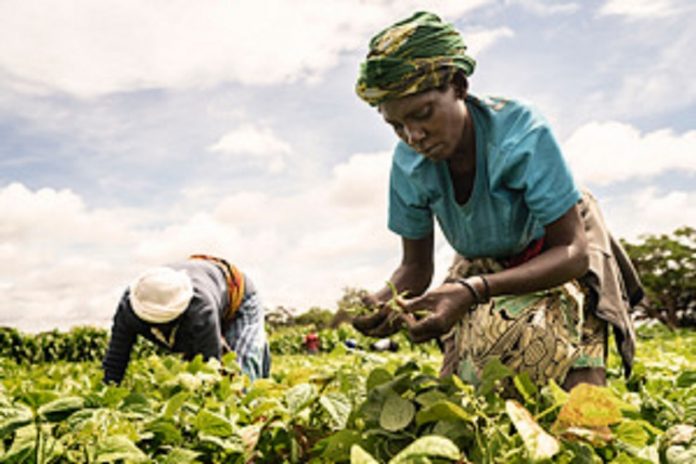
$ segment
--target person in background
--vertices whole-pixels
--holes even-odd
[[[103,361],[104,381],[118,383],[122,381],[137,337],[141,336],[172,352],[181,353],[189,360],[200,353],[204,359],[219,358],[229,351],[235,351],[241,370],[252,379],[269,376],[271,359],[264,324],[264,310],[253,283],[247,276],[223,259],[205,255],[195,255],[186,260],[146,270],[125,291],[118,305],[114,318],[107,352]]]
[[[399,344],[395,341],[390,338],[382,338],[370,344],[370,348],[374,351],[383,352],[385,351],[396,352],[399,350]]]
[[[486,363],[496,358],[516,372],[527,372],[532,380],[543,385],[551,378],[569,389],[580,382],[605,384],[608,329],[611,325],[627,375],[633,362],[635,337],[627,309],[643,297],[637,277],[619,244],[609,235],[595,199],[576,185],[549,124],[533,106],[506,98],[480,98],[469,92],[469,79],[476,65],[458,31],[433,13],[419,12],[381,31],[372,39],[356,85],[357,95],[377,110],[399,139],[394,151],[390,175],[388,225],[402,240],[402,261],[390,279],[400,294],[407,291],[407,298],[399,301],[406,315],[394,313],[384,304],[393,294],[388,286],[365,298],[374,312],[354,319],[354,327],[365,334],[382,338],[405,326],[416,343],[440,337],[445,349],[441,375],[481,372]],[[457,255],[445,283],[428,291],[433,276],[434,218]],[[415,318],[421,310],[427,310],[427,316]]]
[[[309,333],[306,334],[304,342],[306,351],[310,354],[317,354],[320,349],[320,339],[316,331],[312,329]]]

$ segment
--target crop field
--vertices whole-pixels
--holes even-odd
[[[205,363],[198,359],[186,364],[173,356],[146,355],[132,362],[122,386],[103,386],[99,361],[73,362],[18,363],[8,357],[0,358],[0,463],[103,462],[214,463],[350,462],[355,463],[513,463],[536,462],[585,463],[696,463],[696,333],[654,327],[641,330],[635,372],[627,383],[620,375],[616,358],[610,358],[610,385],[606,388],[580,386],[568,394],[553,383],[537,389],[524,375],[513,378],[501,364],[491,362],[476,385],[465,383],[458,378],[437,379],[437,369],[441,359],[435,347],[415,350],[405,346],[397,354],[345,349],[339,337],[330,344],[331,351],[315,355],[291,354],[301,338],[299,331],[285,330],[272,336],[274,351],[272,377],[252,383],[238,372],[233,356]],[[513,397],[504,399],[499,392],[506,384]],[[354,335],[343,329],[341,338]]]

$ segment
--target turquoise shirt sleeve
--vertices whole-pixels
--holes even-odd
[[[509,133],[522,135],[509,137],[502,146],[503,155],[502,177],[507,187],[521,192],[524,196],[525,202],[531,213],[541,224],[545,226],[557,220],[579,201],[581,196],[555,137],[550,128],[542,116],[533,110],[515,122]]]
[[[395,149],[390,175],[388,218],[388,228],[395,233],[405,238],[412,239],[421,239],[433,232],[433,214],[426,194],[423,188],[419,188],[418,179],[408,175],[406,171],[412,171],[417,163],[422,162],[420,155],[414,155],[400,144]]]

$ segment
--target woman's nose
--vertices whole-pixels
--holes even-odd
[[[405,132],[406,140],[409,145],[413,145],[417,144],[422,141],[425,137],[425,131],[421,128],[417,126],[405,126],[404,130]]]

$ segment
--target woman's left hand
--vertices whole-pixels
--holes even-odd
[[[418,343],[442,336],[449,332],[452,328],[476,302],[471,292],[465,287],[458,283],[445,283],[439,287],[419,297],[405,300],[400,300],[399,304],[404,310],[402,318],[408,328],[411,339]],[[419,320],[413,317],[424,310],[430,312],[425,317]]]

